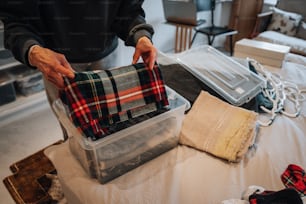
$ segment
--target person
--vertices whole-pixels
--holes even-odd
[[[22,63],[30,67],[35,68],[42,72],[48,100],[52,109],[52,102],[58,98],[58,90],[63,88],[64,85],[63,76],[73,79],[75,71],[82,71],[98,69],[107,69],[115,66],[117,61],[117,56],[118,38],[122,39],[126,46],[131,46],[135,47],[132,62],[134,64],[138,62],[141,57],[147,68],[153,68],[156,59],[157,51],[152,42],[152,37],[154,33],[154,29],[151,25],[146,23],[145,17],[145,13],[142,7],[144,0],[69,0],[65,1],[59,0],[20,0],[16,1],[2,0],[0,4],[0,15],[4,25],[4,42],[5,48],[10,50],[15,58]],[[65,140],[68,136],[64,135]]]

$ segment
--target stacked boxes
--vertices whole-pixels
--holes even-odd
[[[255,59],[255,60],[264,65],[269,65],[269,66],[281,68],[282,66],[283,61],[286,55],[290,51],[290,47],[282,45],[274,44],[267,42],[253,40],[247,39],[243,39],[236,42],[234,50],[234,56],[236,57],[245,58],[247,57]]]
[[[0,105],[6,104],[12,102],[16,100],[16,95],[14,87],[14,79],[4,71],[1,71],[0,74]]]
[[[2,21],[0,19],[0,50],[4,49],[4,26]]]
[[[15,78],[15,86],[17,91],[23,95],[26,96],[36,93],[40,91],[44,90],[44,85],[42,75],[42,73],[37,70],[31,69],[29,68],[24,65],[20,65],[9,69],[8,72],[9,72],[11,76]]]
[[[0,71],[0,106],[16,100],[19,95],[27,96],[44,90],[44,85],[42,75],[42,73],[37,70],[30,69],[24,65],[18,65],[10,68],[6,68]],[[7,53],[9,52],[4,52]]]

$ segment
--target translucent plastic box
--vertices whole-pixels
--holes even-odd
[[[23,95],[27,96],[38,92],[44,90],[44,86],[42,73],[36,70],[31,69],[23,65],[19,65],[9,69],[8,71],[11,76],[15,78],[15,82],[16,90],[20,92]]]
[[[179,135],[185,111],[190,108],[190,103],[185,99],[170,88],[166,87],[169,102],[170,110],[166,112],[115,133],[105,137],[96,141],[92,141],[84,137],[75,127],[66,115],[65,113],[65,109],[60,100],[55,101],[53,105],[59,118],[59,119],[68,131],[70,149],[75,157],[77,158],[85,170],[92,178],[96,178],[103,184],[131,170],[148,161],[173,148],[178,145]]]
[[[14,87],[14,79],[7,74],[7,72],[3,71],[1,71],[0,74],[0,105],[3,105],[12,102],[16,100],[16,95]]]
[[[183,65],[186,70],[187,70],[200,80],[230,103],[236,106],[240,106],[248,102],[258,94],[261,92],[261,88],[265,86],[265,81],[261,77],[249,70],[250,69],[235,60],[212,47],[207,45],[194,48],[191,49],[170,57],[178,63]]]

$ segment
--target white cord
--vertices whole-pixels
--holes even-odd
[[[270,126],[273,122],[278,114],[282,114],[288,117],[292,117],[293,118],[298,117],[301,111],[301,107],[300,103],[306,100],[306,97],[301,93],[306,92],[306,90],[300,90],[297,85],[291,82],[288,82],[281,79],[280,75],[267,71],[262,65],[255,60],[248,58],[247,60],[254,66],[259,74],[266,79],[266,83],[264,88],[262,88],[262,92],[265,97],[269,99],[272,103],[272,109],[270,110],[263,106],[260,106],[261,110],[271,115],[270,116],[267,121],[259,120],[258,119],[258,123],[262,126]],[[294,104],[295,108],[295,112],[290,112],[286,111],[285,103],[289,101]]]

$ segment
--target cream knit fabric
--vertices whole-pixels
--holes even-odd
[[[180,143],[211,154],[232,162],[238,162],[244,156],[252,142],[256,131],[256,118],[257,114],[255,112],[231,105],[211,95],[207,92],[202,91],[196,100],[191,109],[186,116],[183,122],[180,137]]]

